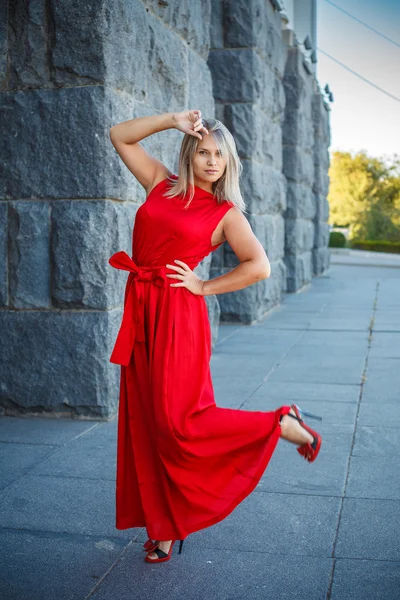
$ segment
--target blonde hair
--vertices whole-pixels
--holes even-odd
[[[216,119],[201,119],[204,126],[212,136],[220,152],[227,160],[224,173],[213,185],[213,193],[219,204],[227,201],[240,210],[246,213],[246,206],[240,191],[239,178],[243,168],[238,155],[235,141],[232,135],[222,122]],[[164,192],[164,196],[172,197],[189,194],[189,200],[184,208],[188,208],[194,196],[194,178],[192,160],[201,139],[185,133],[180,149],[178,169],[178,180],[168,175],[167,179],[172,187]]]

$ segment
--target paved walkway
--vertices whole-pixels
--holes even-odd
[[[10,600],[86,600],[164,599],[215,600],[285,599],[306,600],[397,600],[400,596],[400,491],[399,479],[400,371],[400,269],[336,265],[302,292],[289,296],[259,324],[250,327],[221,325],[219,341],[211,360],[217,403],[222,406],[265,411],[293,401],[323,417],[323,422],[308,421],[320,428],[324,443],[315,464],[305,463],[293,446],[282,440],[257,488],[223,522],[187,537],[181,556],[175,547],[171,562],[159,565],[146,565],[141,543],[146,539],[144,530],[117,531],[114,526],[116,419],[106,422],[0,418],[1,481],[0,502],[1,565],[1,596]]]

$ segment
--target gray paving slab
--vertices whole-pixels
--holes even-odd
[[[400,562],[391,562],[367,560],[356,560],[338,559],[336,562],[333,582],[331,600],[398,600],[400,596]]]
[[[127,540],[110,539],[106,536],[68,535],[39,531],[15,531],[7,530],[0,530],[1,596],[5,600],[80,600],[85,599],[95,585],[120,556]]]
[[[389,403],[380,403],[377,407],[376,403],[368,403],[363,401],[360,406],[358,418],[358,424],[361,426],[366,426],[390,428],[392,427],[396,428],[400,428],[400,403],[393,402]]]
[[[330,331],[328,332],[316,330],[305,331],[301,338],[301,343],[306,349],[310,346],[317,346],[326,350],[328,346],[330,350],[336,347],[342,348],[346,352],[352,351],[359,353],[361,352],[366,353],[368,346],[368,332],[358,332],[354,331],[348,332]]]
[[[268,375],[275,366],[278,360],[276,356],[267,354],[263,355],[254,355],[251,361],[245,354],[229,354],[218,351],[211,357],[210,366],[213,380],[235,377],[246,374],[246,377],[253,379],[258,382]]]
[[[69,419],[37,418],[25,418],[0,416],[0,442],[6,442],[40,444],[61,445],[89,430],[97,425],[97,422],[89,420],[85,421]]]
[[[53,453],[59,447],[50,445],[6,443],[0,441],[0,489],[4,488],[17,479],[27,473],[38,461],[39,463]]]
[[[107,480],[62,476],[25,475],[0,492],[0,527],[19,529],[59,532],[78,534],[102,535],[128,538],[132,536],[132,530],[115,530],[115,493],[114,486]]]
[[[337,544],[335,550],[335,557],[343,558],[400,561],[400,531],[399,527],[400,515],[400,502],[393,500],[344,498],[343,507],[340,523]]]
[[[262,478],[256,487],[254,491],[262,491],[292,494],[334,496],[339,497],[343,495],[345,483],[348,457],[347,453],[332,453],[321,448],[318,458],[311,464],[298,454],[295,446],[290,445],[291,453],[284,451],[285,443],[280,440],[277,448]]]
[[[370,352],[369,355],[371,359],[377,358],[384,359],[388,359],[393,358],[400,359],[400,332],[392,332],[388,333],[382,332],[378,332],[374,330],[372,335]]]
[[[117,418],[107,423],[100,423],[98,428],[92,429],[69,442],[69,444],[58,449],[48,458],[32,468],[31,475],[48,475],[64,477],[75,477],[91,479],[106,479],[114,482],[116,469],[116,457],[115,452],[110,452],[110,447],[116,444],[117,432]]]
[[[269,376],[268,380],[273,381],[289,382],[302,381],[312,383],[325,383],[329,384],[341,382],[343,384],[349,385],[359,383],[361,379],[363,368],[361,365],[357,367],[341,367],[339,372],[338,367],[329,365],[325,366],[320,366],[317,370],[311,362],[304,360],[302,364],[286,360],[276,367]]]
[[[375,498],[400,500],[400,469],[393,467],[392,461],[388,460],[388,455],[379,455],[371,453],[370,455],[364,456],[351,456],[349,475],[346,491],[346,496],[356,498]]]
[[[312,365],[315,370],[319,370],[321,367],[337,369],[339,375],[339,370],[348,369],[354,369],[362,372],[365,366],[365,357],[346,352],[340,353],[338,349],[328,353],[324,352],[322,348],[313,346],[301,347],[301,342],[293,346],[281,362],[289,368],[304,367]]]
[[[280,352],[290,347],[302,338],[303,333],[295,331],[287,331],[285,330],[280,332],[263,329],[254,325],[233,334],[228,338],[219,343],[213,352],[213,356],[233,346],[242,349],[244,344],[253,347],[252,352],[266,353],[267,348],[268,352],[273,351],[277,348]],[[246,354],[246,350],[243,350],[243,354]]]
[[[238,408],[253,394],[257,387],[261,385],[262,381],[255,378],[241,377],[236,377],[225,378],[221,377],[215,377],[213,380],[213,384],[215,399],[217,406],[229,408]]]
[[[397,428],[389,427],[358,426],[356,430],[354,447],[352,451],[352,455],[357,456],[366,456],[371,457],[384,456],[388,458],[391,456],[399,456],[399,431]]]
[[[268,379],[256,390],[251,399],[252,403],[260,400],[274,403],[274,405],[297,403],[301,407],[305,409],[308,402],[318,402],[323,401],[328,402],[330,407],[334,403],[358,403],[360,392],[360,384],[344,385],[340,383],[335,384],[313,383],[300,381],[296,382],[285,382],[271,381]],[[252,409],[257,411],[257,408]]]
[[[293,600],[293,598],[313,598],[317,600],[325,600],[331,565],[331,559],[327,558],[265,554],[261,551],[242,551],[228,546],[224,549],[198,547],[195,543],[185,542],[182,554],[174,547],[173,556],[168,563],[156,565],[146,564],[140,544],[132,543],[122,558],[91,597],[95,600],[124,600],[148,597],[175,600],[186,598],[190,600],[202,600],[209,598],[215,600],[242,600],[246,598],[273,598],[281,600]]]

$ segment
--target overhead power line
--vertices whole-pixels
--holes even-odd
[[[382,37],[391,43],[400,48],[400,43],[399,43],[377,30],[360,19],[353,15],[330,0],[325,0],[326,2],[356,21],[364,26],[378,35]]]
[[[320,48],[318,48],[318,51],[325,55],[338,64],[365,82],[377,89],[381,92],[400,103],[400,98],[397,97],[383,89],[378,86],[369,80],[350,68],[346,65],[326,52]]]

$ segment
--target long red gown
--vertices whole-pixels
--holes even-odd
[[[216,407],[210,369],[211,347],[211,333],[205,297],[194,294],[184,287],[169,287],[179,279],[165,277],[165,273],[177,273],[166,266],[178,259],[186,263],[192,270],[211,252],[221,245],[211,246],[212,234],[223,217],[233,206],[226,201],[219,204],[212,194],[195,186],[195,195],[188,209],[183,208],[188,198],[167,198],[162,195],[169,183],[165,178],[152,191],[137,211],[133,229],[132,258],[121,250],[110,257],[109,262],[113,267],[129,271],[125,292],[123,319],[109,362],[121,365],[117,452],[116,493],[116,529],[145,527],[150,538],[158,540],[184,539],[191,533],[210,526],[224,519],[255,488],[268,464],[280,436],[279,417],[291,410],[288,405],[271,412],[251,411]]]

